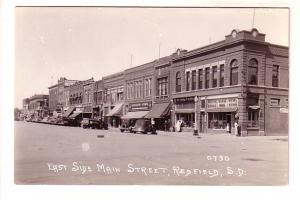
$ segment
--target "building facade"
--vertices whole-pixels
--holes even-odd
[[[110,127],[118,127],[121,123],[121,117],[123,116],[124,112],[124,82],[125,84],[124,76],[124,72],[122,71],[123,72],[116,73],[112,75],[103,77],[102,79],[103,81],[104,92],[103,107],[103,115],[104,121],[108,123]]]
[[[93,103],[93,116],[94,118],[98,118],[102,119],[103,117],[103,85],[103,81],[101,80],[99,80],[94,82],[93,89],[94,94],[93,97],[94,98]]]
[[[175,120],[182,119],[187,127],[192,127],[195,131],[204,132],[235,132],[234,126],[236,121],[241,128],[242,135],[265,135],[269,133],[287,133],[288,117],[287,119],[288,86],[288,48],[286,47],[275,45],[265,42],[265,35],[260,33],[255,28],[251,31],[241,31],[233,30],[231,34],[226,36],[224,41],[212,44],[201,48],[186,52],[173,59],[172,72],[174,86],[172,91],[174,112],[173,115]]]
[[[42,119],[43,118],[47,116],[49,116],[49,95],[40,94],[36,94],[29,98],[28,103],[28,109],[27,116],[38,118]]]
[[[50,113],[52,116],[54,112],[54,115],[58,114],[62,114],[67,111],[70,105],[69,98],[69,93],[70,85],[74,84],[75,83],[79,81],[75,80],[69,80],[64,77],[61,77],[56,84],[49,87],[48,86],[49,92],[49,107]]]
[[[152,108],[152,103],[154,99],[154,94],[153,96],[154,88],[154,82],[153,84],[154,76],[154,62],[150,62],[145,64],[128,69],[124,71],[125,88],[124,95],[124,112],[122,118],[123,120],[144,118]]]
[[[74,116],[75,118],[75,114],[82,114],[86,113],[86,115],[84,116],[91,117],[91,104],[92,106],[91,93],[92,93],[91,89],[94,82],[94,78],[91,78],[83,81],[78,81],[74,83],[69,86],[69,97],[70,107],[67,112],[68,115],[71,115],[74,111]],[[65,117],[67,117],[66,114]]]

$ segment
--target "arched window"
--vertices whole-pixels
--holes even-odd
[[[258,61],[255,59],[253,58],[249,61],[248,66],[248,84],[255,85],[259,84],[258,83],[257,79],[258,75]]]
[[[230,65],[230,84],[233,85],[237,85],[238,83],[238,64],[237,60],[233,60]]]
[[[181,92],[181,74],[182,73],[178,72],[176,74],[176,92]]]

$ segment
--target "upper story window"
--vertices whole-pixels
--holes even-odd
[[[238,64],[237,60],[233,60],[230,65],[230,85],[237,85],[238,83]]]
[[[139,81],[135,81],[135,98],[141,98],[142,96],[142,81],[141,80]]]
[[[258,83],[257,79],[258,75],[258,64],[257,60],[253,58],[253,59],[250,60],[248,66],[248,84],[255,85],[259,84]]]
[[[198,72],[199,76],[198,74],[198,80],[199,78],[198,83],[198,89],[203,89],[203,69],[199,69]]]
[[[176,92],[181,92],[181,72],[177,72],[176,75]]]
[[[149,79],[145,79],[144,83],[144,87],[145,97],[147,97],[151,96],[152,90],[152,80],[150,77]]]
[[[220,66],[220,77],[219,86],[222,87],[224,86],[224,64],[223,64],[221,65]]]
[[[168,77],[163,77],[165,78],[161,78],[157,79],[157,95],[159,96],[168,95]]]
[[[190,89],[190,72],[186,72],[186,91],[189,91]]]
[[[195,70],[193,71],[192,72],[192,83],[191,88],[192,90],[196,90],[196,70]]]
[[[213,66],[212,69],[212,85],[213,89],[215,87],[217,87],[217,79],[218,81],[217,74],[217,66]]]
[[[205,88],[209,88],[210,78],[210,68],[209,67],[205,69]]]
[[[272,87],[279,87],[279,65],[273,65],[272,70]]]

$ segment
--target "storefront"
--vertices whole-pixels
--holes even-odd
[[[127,105],[126,106],[126,114],[121,118],[124,119],[138,119],[143,118],[147,115],[149,111],[152,107],[152,102],[150,101],[145,101],[147,102],[142,102],[130,103]]]
[[[207,103],[206,111],[207,115],[207,132],[212,133],[234,133],[234,123],[237,117],[238,105],[238,99],[237,97],[217,98],[212,97],[208,97],[206,101]]]
[[[107,111],[106,112],[108,111],[108,114],[105,115],[105,121],[107,121],[110,126],[113,127],[118,128],[121,123],[121,119],[123,111],[122,112],[123,108],[123,103],[118,103],[120,104],[116,104],[113,106],[111,106],[109,112],[108,109],[110,108],[103,108]]]
[[[173,100],[174,104],[175,119],[175,123],[179,120],[180,120],[184,123],[183,124],[184,129],[189,130],[193,130],[193,129],[195,125],[195,104],[194,97],[184,97],[182,98],[176,98]]]
[[[147,115],[144,117],[150,119],[155,122],[154,123],[157,130],[160,130],[169,131],[171,126],[171,118],[170,114],[171,106],[169,102],[165,102],[163,103],[155,103],[153,104],[151,109]]]

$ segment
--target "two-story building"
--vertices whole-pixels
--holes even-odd
[[[270,133],[287,133],[288,121],[288,48],[283,46],[276,45],[265,42],[265,34],[259,33],[257,29],[253,29],[250,31],[243,31],[233,30],[230,35],[225,36],[225,40],[200,48],[190,51],[178,52],[178,56],[173,58],[172,65],[172,76],[174,86],[172,92],[173,111],[172,114],[175,122],[180,119],[184,121],[185,126],[200,132],[229,132],[234,133],[234,125],[236,121],[241,127],[242,135],[266,135]]]
[[[153,81],[154,69],[154,62],[150,62],[145,64],[127,69],[124,71],[125,89],[125,102],[124,107],[125,105],[124,114],[122,119],[135,119],[144,118],[152,108],[153,97],[154,87]]]
[[[102,79],[104,87],[103,111],[104,121],[105,121],[112,127],[118,127],[121,123],[121,117],[123,116],[124,112],[124,71],[107,76],[103,77]]]
[[[94,82],[93,89],[94,94],[93,97],[94,98],[93,103],[93,117],[96,118],[103,118],[103,85],[103,81],[101,80],[99,80]]]

